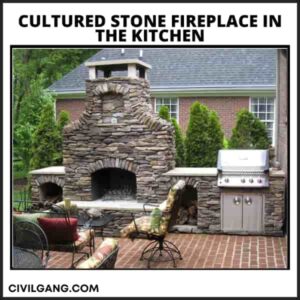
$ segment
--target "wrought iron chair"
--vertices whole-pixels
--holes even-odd
[[[175,202],[180,201],[181,195],[185,186],[184,180],[180,180],[170,189],[167,200],[160,204],[146,203],[144,205],[144,216],[136,218],[133,215],[133,220],[131,223],[121,230],[121,237],[130,237],[133,241],[136,238],[145,238],[151,241],[143,250],[139,260],[147,260],[147,267],[150,268],[150,263],[156,261],[172,261],[175,268],[176,266],[176,259],[182,259],[180,251],[176,245],[166,239],[167,232],[170,225],[171,218]],[[149,209],[146,207],[157,207],[163,213],[158,227],[153,226],[153,214],[149,216]]]
[[[63,219],[67,229],[65,234],[68,235],[63,238],[69,242],[53,241],[53,233],[45,230],[48,235],[49,245],[50,250],[55,251],[72,252],[71,268],[74,268],[79,261],[85,257],[89,258],[92,254],[95,248],[94,236],[94,232],[92,228],[80,228],[80,230],[76,227],[76,232],[78,236],[76,240],[72,238],[74,233],[74,229],[71,223],[71,216],[70,212],[63,207],[58,205],[52,205],[49,215],[51,218],[51,214],[56,218]],[[89,248],[89,252],[82,251],[87,245]],[[79,258],[75,260],[75,254],[82,254]],[[52,238],[49,238],[51,234]],[[38,221],[41,222],[41,220]]]
[[[37,224],[33,222],[27,221],[21,221],[14,224],[13,245],[13,266],[17,268],[46,268],[49,258],[49,246],[46,234],[41,227]]]

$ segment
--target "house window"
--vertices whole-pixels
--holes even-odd
[[[175,118],[178,122],[178,98],[174,97],[165,97],[163,98],[156,98],[155,105],[155,112],[158,113],[162,105],[163,106],[167,106],[169,109],[170,114],[171,118]]]
[[[274,97],[253,97],[255,98],[251,98],[250,105],[250,111],[257,117],[266,125],[268,133],[268,137],[272,142],[273,145],[274,139],[274,106],[275,104]]]

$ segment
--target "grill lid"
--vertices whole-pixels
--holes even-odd
[[[218,155],[218,162],[217,167],[219,171],[224,172],[239,172],[243,173],[250,172],[263,172],[268,171],[269,167],[269,155],[268,150],[233,150],[219,150]]]

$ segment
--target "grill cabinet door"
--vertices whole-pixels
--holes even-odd
[[[242,230],[243,223],[242,220],[243,200],[242,195],[227,194],[223,194],[222,197],[222,227],[223,231],[238,231]]]
[[[250,194],[249,195],[245,194],[243,197],[243,230],[247,231],[256,232],[262,231],[263,224],[262,220],[263,216],[263,199],[262,195],[258,195]]]

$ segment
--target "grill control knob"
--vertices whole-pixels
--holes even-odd
[[[253,178],[250,178],[249,181],[251,183],[255,182],[254,181]]]
[[[241,181],[243,183],[245,183],[245,178],[242,178]]]
[[[262,183],[262,179],[260,177],[257,181],[258,183]]]
[[[228,183],[229,182],[229,178],[225,178],[225,182]]]

